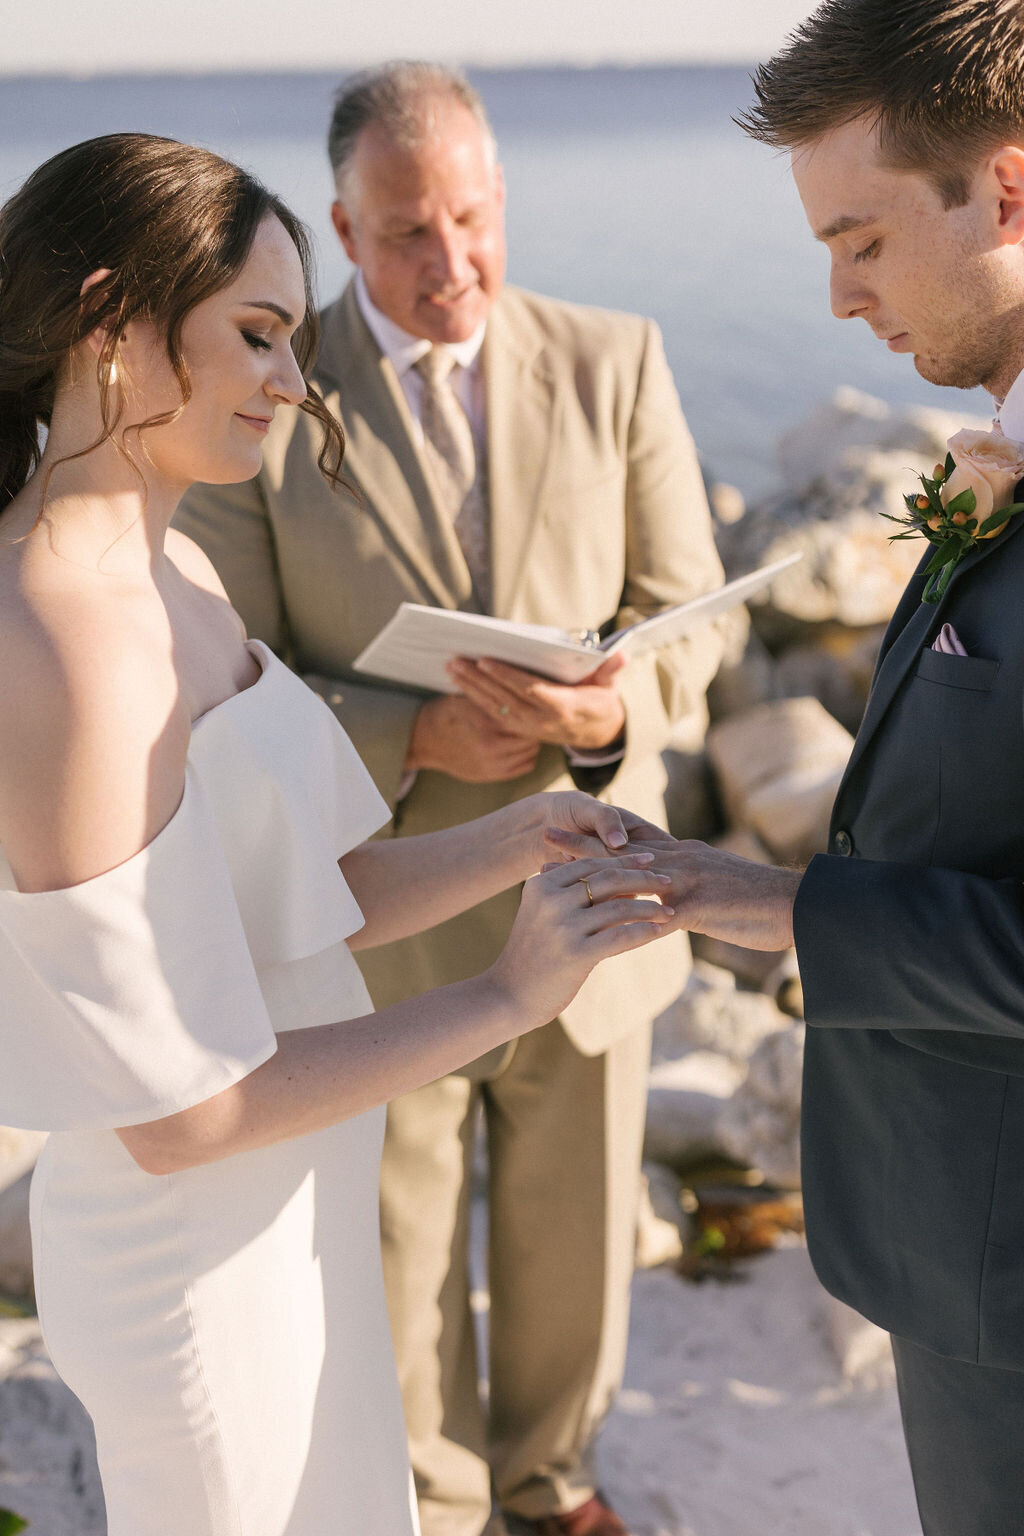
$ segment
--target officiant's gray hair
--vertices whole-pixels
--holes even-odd
[[[479,125],[489,158],[496,163],[496,141],[481,98],[460,70],[425,61],[396,61],[352,75],[338,88],[328,136],[328,152],[339,196],[343,196],[350,177],[353,156],[359,136],[370,124],[378,126],[400,147],[413,148],[432,132],[439,103],[453,101],[467,110]]]
[[[776,147],[790,149],[814,143],[830,131],[863,116],[876,124],[884,162],[892,168],[928,175],[950,208],[966,203],[979,162],[1002,144],[1024,145],[1024,7],[1019,0],[827,0],[792,33],[785,48],[756,71],[752,79],[758,103],[735,119],[751,136]]]

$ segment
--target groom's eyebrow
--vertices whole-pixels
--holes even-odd
[[[820,241],[826,242],[838,236],[872,224],[878,221],[875,216],[844,215],[819,231],[815,232],[815,238]]]

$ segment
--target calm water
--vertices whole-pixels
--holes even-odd
[[[908,358],[892,357],[862,323],[837,323],[827,311],[827,254],[810,238],[783,159],[748,141],[729,119],[750,97],[748,77],[742,69],[703,68],[486,71],[473,75],[492,116],[509,185],[510,280],[560,297],[641,312],[659,321],[687,416],[710,469],[754,494],[771,484],[773,446],[778,433],[842,381],[889,399],[984,409],[984,399],[931,388],[917,377]],[[288,200],[313,228],[319,247],[321,292],[331,297],[348,269],[327,217],[332,188],[323,147],[336,76],[302,75],[0,80],[0,196],[6,196],[44,157],[78,139],[113,130],[140,129],[201,142],[250,167]]]

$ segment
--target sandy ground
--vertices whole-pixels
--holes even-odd
[[[824,1300],[802,1247],[790,1247],[749,1262],[735,1283],[686,1284],[667,1268],[637,1273],[627,1375],[623,1393],[603,1435],[600,1450],[604,1487],[639,1536],[920,1536],[900,1433],[895,1391],[888,1371],[859,1382],[844,1381],[829,1341]],[[0,1319],[0,1503],[30,1518],[32,1536],[103,1536],[105,1528],[88,1420],[75,1400],[54,1377],[33,1321]]]

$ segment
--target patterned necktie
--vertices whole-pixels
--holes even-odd
[[[456,361],[447,347],[435,344],[415,365],[424,382],[421,406],[421,418],[427,456],[432,468],[446,509],[449,513],[483,611],[490,611],[490,584],[489,517],[485,466],[479,463],[468,419],[454,392],[450,376]]]

